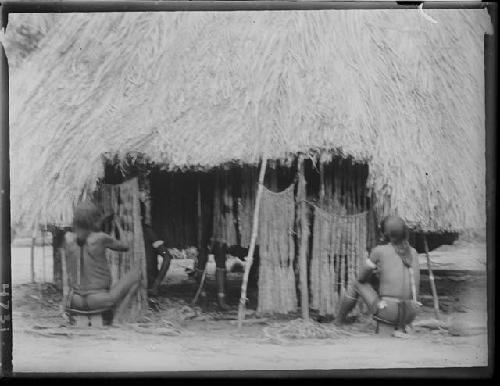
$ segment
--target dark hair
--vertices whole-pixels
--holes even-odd
[[[393,241],[398,242],[402,242],[409,239],[409,230],[406,224],[402,218],[395,216],[389,216],[384,217],[380,225],[381,231],[385,241],[388,242]],[[397,226],[387,230],[387,224],[390,222]]]
[[[103,212],[97,205],[90,201],[83,201],[78,204],[74,211],[73,222],[73,226],[87,230],[96,232],[101,230],[103,218]]]
[[[399,217],[395,216],[386,216],[381,223],[381,230],[383,234],[384,238],[387,243],[393,243],[396,252],[400,257],[406,266],[410,267],[412,263],[412,257],[411,248],[408,241],[409,237],[409,229],[403,219]],[[388,229],[387,225],[390,221],[395,226]]]

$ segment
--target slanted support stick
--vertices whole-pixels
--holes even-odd
[[[437,293],[435,283],[433,272],[431,267],[431,263],[428,246],[427,239],[425,234],[424,232],[423,237],[424,249],[426,256],[429,278],[433,299],[434,313],[437,320],[441,319],[440,318],[439,315],[439,302]]]
[[[238,329],[241,329],[245,314],[246,300],[247,300],[246,296],[248,280],[250,269],[253,262],[253,257],[255,249],[258,228],[260,205],[262,194],[265,173],[266,171],[267,157],[263,156],[261,163],[261,166],[259,176],[257,192],[253,217],[251,239],[245,267],[241,290],[241,294],[238,315]]]
[[[208,264],[206,263],[203,271],[202,276],[200,280],[200,283],[197,290],[194,298],[193,299],[192,303],[193,307],[197,302],[203,288],[206,278],[207,270],[207,266]]]

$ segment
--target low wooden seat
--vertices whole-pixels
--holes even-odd
[[[80,327],[102,327],[107,325],[111,325],[113,320],[113,309],[103,309],[84,311],[70,308],[66,308],[65,312],[69,317],[71,324]]]
[[[392,336],[392,335],[396,329],[394,325],[388,324],[375,319],[377,323],[376,326],[376,334],[383,336]]]

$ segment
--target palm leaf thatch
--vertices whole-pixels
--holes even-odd
[[[103,157],[124,159],[128,155],[141,155],[170,169],[208,168],[230,162],[255,164],[265,152],[270,159],[289,159],[299,152],[310,153],[326,148],[332,154],[349,155],[370,165],[369,187],[415,226],[428,230],[455,230],[481,228],[485,226],[485,139],[483,34],[491,29],[488,14],[482,10],[442,10],[426,11],[438,23],[432,23],[415,10],[337,11],[80,14],[59,15],[58,28],[51,30],[40,44],[39,50],[14,74],[11,83],[11,170],[13,218],[25,222],[69,223],[74,202],[95,189],[97,181],[104,176]],[[21,22],[20,14],[9,23]]]

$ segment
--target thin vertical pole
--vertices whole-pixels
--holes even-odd
[[[238,328],[241,329],[244,317],[247,298],[246,297],[248,278],[252,263],[253,263],[253,257],[256,243],[258,227],[260,206],[267,161],[267,157],[263,156],[261,163],[261,166],[259,176],[257,193],[256,198],[252,226],[252,231],[248,254],[246,260],[245,270],[241,290],[241,294],[238,315]]]
[[[320,207],[324,207],[323,206],[325,202],[325,181],[324,164],[322,160],[322,158],[320,155],[319,160],[319,170],[320,178],[319,197],[319,201]]]
[[[307,221],[306,205],[306,183],[304,169],[304,159],[302,155],[299,158],[298,170],[299,174],[298,191],[300,218],[300,238],[299,261],[299,276],[301,291],[301,304],[302,316],[305,321],[309,319],[309,297],[307,273],[307,264],[306,257],[309,233],[309,229]]]
[[[42,283],[45,283],[46,281],[45,270],[46,272],[46,228],[43,228],[42,231]]]
[[[201,252],[202,245],[202,230],[203,226],[202,221],[202,209],[201,204],[202,206],[201,195],[201,187],[200,178],[201,178],[198,174],[197,183],[197,206],[198,228],[198,235],[197,239],[198,247],[198,254],[202,253]]]
[[[35,251],[36,237],[36,233],[35,228],[33,232],[31,240],[30,255],[30,282],[33,283],[35,282]]]
[[[8,62],[2,42],[0,42],[0,156],[1,161],[0,176],[0,249],[1,253],[0,264],[0,276],[1,280],[0,297],[0,340],[1,348],[0,352],[1,366],[1,376],[12,375],[12,311],[11,306],[12,302],[11,289],[12,284],[11,279],[11,257],[10,240],[11,236],[10,221],[10,188],[9,155],[9,75]],[[4,33],[6,25],[6,19],[0,5],[0,15],[2,19],[2,24],[0,33]]]
[[[434,312],[436,319],[440,320],[439,319],[439,306],[438,297],[436,289],[434,277],[431,265],[427,240],[425,233],[423,235],[424,250],[426,255],[428,271],[430,284],[433,297]]]

